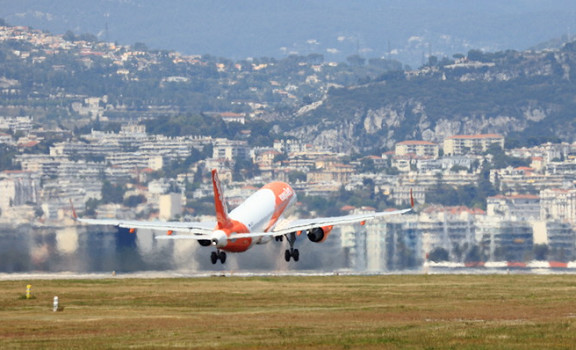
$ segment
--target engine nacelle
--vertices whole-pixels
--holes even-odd
[[[228,237],[226,233],[221,230],[217,230],[212,233],[211,240],[212,244],[216,246],[218,248],[225,248],[228,242]]]
[[[308,230],[307,237],[308,235],[309,240],[313,242],[318,243],[325,241],[328,236],[332,230],[334,226],[322,226],[324,227],[319,227]]]
[[[198,240],[198,242],[200,245],[205,247],[208,246],[212,245],[212,241],[208,239],[201,239],[203,240]]]

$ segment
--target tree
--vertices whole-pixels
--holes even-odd
[[[85,206],[85,215],[90,216],[94,216],[96,213],[96,209],[100,203],[100,201],[94,198],[90,198],[86,201]]]
[[[365,63],[366,61],[367,60],[358,55],[352,55],[346,58],[346,59],[349,64],[353,66],[363,66]]]
[[[133,50],[138,51],[148,52],[148,48],[146,44],[141,42],[137,42],[132,46]]]
[[[323,63],[324,59],[324,56],[321,54],[314,53],[310,54],[306,57],[308,62],[311,64],[319,64]]]
[[[237,160],[234,164],[233,171],[232,173],[234,181],[242,181],[247,179],[252,178],[258,174],[259,174],[259,169],[257,165],[253,161],[249,159],[250,160]]]
[[[133,208],[138,206],[138,205],[146,202],[146,198],[145,196],[140,194],[141,195],[134,195],[130,196],[125,199],[124,199],[123,203],[125,206]]]
[[[464,261],[467,262],[476,263],[485,261],[485,257],[483,256],[482,251],[480,247],[476,245],[475,245],[471,247],[471,248],[466,254]]]
[[[484,60],[484,53],[480,50],[470,50],[467,56],[470,61],[480,61],[480,62]]]
[[[530,163],[528,159],[524,159],[515,157],[508,156],[501,147],[497,144],[491,144],[486,152],[486,154],[492,155],[492,167],[496,169],[501,169],[510,166],[514,167],[529,166]]]
[[[63,40],[72,42],[76,41],[76,39],[75,35],[71,30],[67,30],[63,36]]]
[[[288,175],[289,182],[292,183],[301,182],[305,182],[307,178],[307,177],[306,173],[299,171],[291,171]]]
[[[376,173],[377,171],[375,165],[374,160],[370,158],[363,158],[361,161],[359,172],[364,173]]]
[[[12,159],[13,159],[16,154],[18,153],[18,149],[15,147],[5,144],[0,144],[0,171],[7,170],[13,170],[17,168],[13,163]]]
[[[436,247],[429,253],[428,260],[435,262],[448,261],[449,261],[449,252],[445,249],[440,247]]]
[[[36,218],[39,218],[43,216],[44,214],[44,213],[43,209],[39,206],[34,209],[34,214]]]
[[[534,259],[538,261],[546,261],[548,260],[549,250],[549,246],[545,244],[534,244],[533,249]]]
[[[102,187],[101,196],[102,194],[102,201],[104,204],[113,203],[123,203],[123,198],[125,191],[124,187],[121,185],[116,185],[112,184],[108,181],[104,181]]]

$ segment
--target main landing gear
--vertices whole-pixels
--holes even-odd
[[[298,249],[294,249],[294,244],[296,240],[296,235],[295,231],[285,235],[288,242],[290,246],[290,248],[285,251],[285,259],[288,263],[289,262],[291,257],[296,263],[299,259],[299,253]]]
[[[223,265],[224,264],[226,260],[226,253],[222,251],[218,250],[219,251],[212,252],[211,255],[211,260],[212,264],[216,264],[219,259]]]

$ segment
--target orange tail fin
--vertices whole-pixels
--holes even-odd
[[[221,229],[229,226],[231,221],[228,215],[228,209],[225,200],[221,184],[216,169],[212,169],[212,177],[214,196],[214,200],[216,216],[218,224],[218,228]]]
[[[78,218],[76,211],[74,207],[71,199],[69,199],[71,209],[72,213],[72,218],[75,220],[79,219]]]

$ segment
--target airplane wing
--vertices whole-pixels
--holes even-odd
[[[94,225],[108,225],[125,228],[136,229],[146,229],[168,231],[189,233],[193,233],[197,235],[208,235],[212,233],[217,222],[194,222],[152,221],[149,222],[143,221],[112,219],[98,219],[76,218],[78,222]]]
[[[334,217],[326,217],[303,219],[299,219],[287,222],[283,222],[278,225],[268,232],[258,232],[242,234],[235,234],[230,236],[230,239],[253,238],[267,236],[281,236],[293,232],[303,231],[319,227],[343,225],[357,223],[367,221],[386,216],[405,214],[413,209],[411,207],[406,209],[365,214],[349,215]]]

